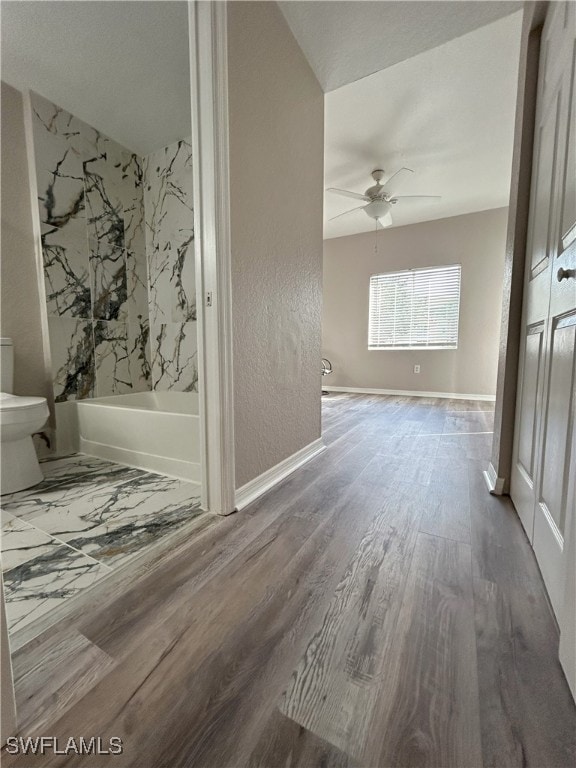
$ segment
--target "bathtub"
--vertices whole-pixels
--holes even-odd
[[[201,481],[198,403],[198,393],[172,392],[144,392],[76,401],[81,452],[120,463],[194,482]]]

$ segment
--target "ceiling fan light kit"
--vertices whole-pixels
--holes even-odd
[[[383,199],[374,199],[370,203],[363,207],[364,212],[370,217],[377,220],[385,217],[389,211],[391,203]]]
[[[383,227],[390,227],[393,223],[390,210],[392,205],[396,205],[400,199],[415,199],[440,200],[439,196],[417,196],[395,197],[395,191],[414,171],[408,168],[402,168],[397,171],[382,185],[381,181],[385,174],[384,169],[374,169],[371,174],[376,184],[370,187],[362,194],[336,188],[330,188],[326,190],[352,199],[364,201],[366,204],[352,209],[330,219],[330,221],[358,210],[362,210],[371,218]]]

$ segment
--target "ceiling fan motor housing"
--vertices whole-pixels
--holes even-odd
[[[376,184],[370,187],[365,191],[365,195],[371,199],[382,198],[383,196],[383,186],[380,182],[385,174],[384,170],[380,169],[375,169],[371,174]]]
[[[377,184],[365,190],[365,195],[371,199],[380,198],[384,197],[384,191],[383,193],[384,188],[382,184]]]

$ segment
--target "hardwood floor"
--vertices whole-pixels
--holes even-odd
[[[510,501],[489,496],[482,475],[491,443],[491,407],[488,403],[370,396],[334,395],[323,399],[325,451],[243,512],[223,519],[134,572],[130,584],[110,581],[73,614],[15,652],[14,662],[22,736],[57,736],[61,749],[69,737],[122,737],[124,753],[116,756],[4,756],[6,766],[132,766],[136,768],[221,768],[243,766],[263,768],[365,768],[533,766],[537,768],[572,768],[576,760],[576,711],[557,659],[558,637],[536,562]]]

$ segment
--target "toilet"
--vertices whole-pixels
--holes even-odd
[[[15,492],[35,485],[43,479],[33,442],[32,435],[43,427],[49,415],[46,398],[37,397],[17,396],[13,394],[13,347],[12,340],[8,338],[0,338],[0,363],[0,491],[2,495]]]

